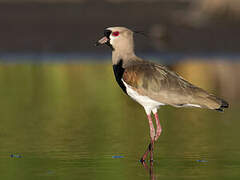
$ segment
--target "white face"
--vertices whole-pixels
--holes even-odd
[[[119,38],[120,36],[120,32],[113,29],[111,29],[112,32],[109,38],[110,38],[110,44],[113,45],[115,40]]]

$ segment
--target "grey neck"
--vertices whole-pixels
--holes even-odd
[[[138,58],[135,54],[133,50],[125,51],[123,52],[125,53],[120,53],[122,52],[115,49],[116,50],[112,51],[112,61],[113,65],[118,64],[121,59],[123,62],[123,66],[124,66],[128,63],[132,61],[136,61],[140,59],[141,58]]]

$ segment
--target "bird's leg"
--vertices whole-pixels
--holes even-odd
[[[157,111],[155,114],[154,112],[154,116],[156,121],[157,130],[155,138],[155,141],[157,141],[157,140],[161,134],[162,130],[160,122],[158,116]]]
[[[152,114],[148,115],[149,124],[150,128],[150,134],[151,140],[149,149],[150,151],[150,161],[153,161],[153,154],[154,144],[155,134],[155,130],[152,120],[151,115]]]
[[[150,161],[153,161],[153,150],[154,146],[155,132],[154,126],[152,121],[151,114],[150,114],[147,116],[149,121],[150,133],[151,141],[146,151],[142,157],[140,161],[142,162],[146,160],[144,159],[146,159],[149,152],[150,152]]]
[[[146,161],[144,160],[148,157],[147,156],[151,149],[151,142],[148,146],[147,150],[145,152],[140,160],[142,163]]]
[[[156,180],[156,179],[153,169],[153,161],[150,162],[150,169],[144,160],[142,163],[142,164],[145,169],[149,172],[150,178],[152,180]]]
[[[155,137],[151,138],[151,144],[150,157],[150,162],[153,162],[153,156],[154,142],[154,138]]]

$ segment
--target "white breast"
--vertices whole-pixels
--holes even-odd
[[[138,93],[139,92],[134,91],[132,87],[130,86],[122,79],[122,81],[126,87],[127,94],[133,99],[143,106],[145,110],[148,115],[152,113],[150,112],[156,113],[158,108],[160,107],[158,106],[164,105],[165,105],[165,104],[158,102],[152,99],[147,96],[143,96]]]

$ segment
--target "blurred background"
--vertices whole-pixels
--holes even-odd
[[[135,34],[136,54],[140,57],[166,65],[189,81],[228,101],[231,107],[224,113],[201,109],[163,107],[158,111],[163,128],[163,133],[156,145],[154,170],[155,178],[170,179],[221,179],[238,178],[240,174],[239,112],[240,70],[240,0],[234,0],[0,0],[0,123],[0,164],[2,171],[0,177],[6,179],[50,179],[54,178],[63,179],[149,179],[149,173],[137,162],[147,146],[149,139],[149,127],[143,108],[122,93],[114,79],[111,63],[111,50],[107,47],[94,47],[94,43],[103,36],[103,29],[112,26],[124,26],[133,30],[144,31],[147,37],[140,34]]]

